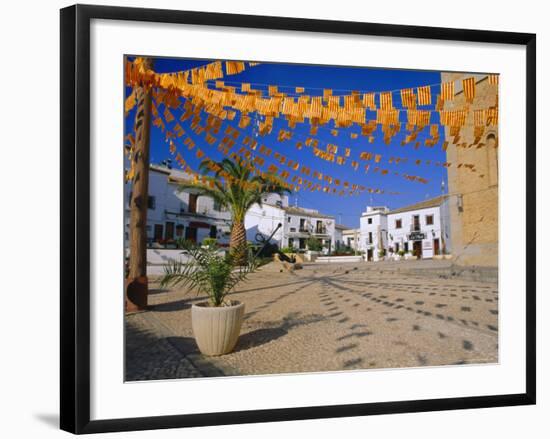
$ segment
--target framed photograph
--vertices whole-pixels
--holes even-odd
[[[535,404],[535,34],[194,12],[76,5],[61,10],[61,428],[74,433],[88,433]]]

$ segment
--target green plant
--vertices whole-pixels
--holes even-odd
[[[405,250],[401,249],[398,251],[398,255],[402,257],[407,253]]]
[[[378,257],[380,258],[384,257],[386,253],[385,250],[386,249],[382,249],[378,251]]]
[[[184,249],[193,244],[193,242],[182,237],[180,237],[176,239],[176,248],[179,249]]]
[[[324,248],[320,240],[316,238],[312,237],[309,237],[306,242],[308,250],[313,251],[320,251]]]
[[[214,246],[199,246],[188,243],[183,254],[188,255],[189,259],[186,263],[174,260],[164,267],[165,273],[161,280],[161,287],[182,284],[198,294],[206,294],[211,305],[216,307],[226,305],[225,298],[235,287],[239,283],[245,280],[248,275],[257,269],[259,263],[252,255],[248,256],[246,265],[242,265],[239,260],[240,256],[245,249],[235,249],[222,256]]]
[[[281,247],[281,252],[287,254],[295,253],[295,249],[292,247],[283,247],[282,249]]]
[[[202,245],[208,247],[217,247],[217,240],[216,238],[212,238],[208,237],[210,238],[204,238],[202,242]]]
[[[204,176],[200,181],[181,184],[179,190],[193,189],[196,194],[212,198],[217,205],[230,210],[232,223],[230,241],[230,247],[233,249],[237,248],[241,249],[240,262],[244,263],[246,236],[244,221],[246,213],[255,203],[261,206],[266,194],[275,194],[282,195],[291,191],[288,187],[278,176],[272,174],[254,175],[254,168],[244,160],[234,161],[226,158],[219,162],[215,162],[211,160],[205,160],[200,164],[199,169]]]

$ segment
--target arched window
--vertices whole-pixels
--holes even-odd
[[[486,145],[489,147],[497,147],[498,145],[496,135],[493,133],[489,133],[486,138]]]

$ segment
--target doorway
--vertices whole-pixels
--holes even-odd
[[[197,228],[193,227],[187,227],[187,229],[185,231],[185,239],[194,243],[198,242],[197,241]]]
[[[173,240],[174,236],[174,229],[175,225],[174,222],[166,222],[165,233],[165,240]]]
[[[164,229],[162,224],[155,224],[154,227],[154,241],[157,242],[161,241],[163,238],[163,229]]]
[[[367,261],[372,261],[373,259],[373,249],[368,249],[367,252]]]
[[[413,254],[417,259],[421,259],[422,257],[422,241],[414,241],[413,244]]]
[[[197,207],[197,203],[198,195],[196,194],[189,194],[188,209],[190,214],[191,213],[196,213]]]
[[[434,255],[439,255],[440,253],[440,243],[439,238],[437,238],[433,240]]]

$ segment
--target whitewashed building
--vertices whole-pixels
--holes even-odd
[[[388,217],[389,209],[384,206],[367,206],[366,210],[362,215],[360,219],[360,234],[358,247],[365,253],[365,260],[370,261],[377,261],[383,259],[388,247]]]
[[[333,216],[325,215],[314,209],[299,208],[301,207],[287,207],[283,209],[285,213],[283,247],[287,246],[303,250],[307,249],[307,240],[312,237],[318,239],[323,246],[323,253],[327,253],[335,248],[335,219]]]
[[[360,238],[361,232],[360,228],[355,228],[351,229],[347,229],[342,231],[344,245],[349,248],[353,250],[358,252],[363,250],[360,244]]]
[[[344,239],[344,232],[349,229],[351,229],[349,227],[341,224],[335,224],[335,231],[334,240],[335,244],[333,248],[338,249],[346,246]]]
[[[200,243],[207,237],[216,238],[221,245],[225,245],[229,243],[231,221],[229,211],[215,204],[211,198],[197,195],[191,190],[180,191],[179,184],[193,180],[191,176],[181,171],[158,165],[151,165],[149,175],[149,190],[147,220],[147,235],[148,245],[152,246],[169,244],[179,238],[184,238],[188,240]],[[128,238],[129,226],[129,204],[132,186],[128,183],[125,187],[125,237]]]
[[[449,204],[447,196],[441,196],[390,211],[385,206],[367,207],[361,218],[361,229],[360,248],[365,251],[365,259],[376,261],[383,258],[396,257],[401,250],[411,254],[421,259],[451,252],[451,241],[449,213]],[[382,257],[380,250],[385,249],[385,256]]]
[[[206,238],[215,238],[221,246],[229,246],[231,222],[231,216],[228,210],[216,204],[211,198],[194,194],[192,188],[181,191],[179,187],[181,183],[192,181],[192,176],[181,171],[160,165],[151,165],[149,175],[149,189],[147,223],[147,240],[150,247],[162,247],[180,238],[200,243]],[[245,215],[245,226],[247,234],[247,240],[256,243],[268,238],[275,232],[271,241],[279,246],[307,250],[307,240],[311,237],[319,239],[324,246],[323,253],[335,248],[335,224],[334,217],[325,215],[316,210],[290,206],[286,195],[268,194],[262,201],[262,206],[254,205]],[[131,184],[126,184],[125,189],[125,238],[128,239],[129,227],[129,202],[131,194]],[[278,223],[282,226],[277,229]]]
[[[280,248],[284,246],[282,244],[284,240],[284,230],[283,226],[285,219],[285,208],[288,207],[288,195],[280,196],[276,194],[269,194],[264,197],[261,208],[257,203],[250,208],[245,217],[245,225],[247,236],[247,240],[255,243],[268,238],[275,232],[271,240],[272,243],[276,243]],[[277,227],[281,224],[280,228]]]
[[[254,242],[261,238],[258,234],[265,238],[270,237],[281,223],[281,227],[274,234],[271,242],[278,244],[279,248],[290,247],[299,250],[308,250],[307,242],[309,238],[317,238],[323,246],[323,253],[327,253],[335,248],[336,227],[334,217],[322,214],[318,210],[289,206],[287,195],[281,197],[275,194],[271,194],[264,199],[261,206],[255,205],[248,211],[245,220],[245,225],[247,232],[247,239]]]

